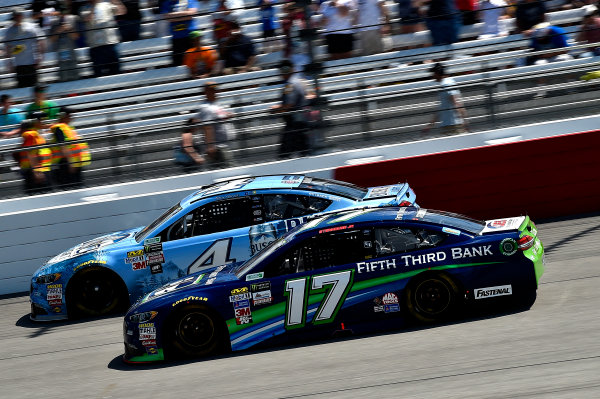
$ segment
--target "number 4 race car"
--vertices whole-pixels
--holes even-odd
[[[267,248],[244,263],[223,265],[173,282],[146,295],[127,312],[124,322],[125,362],[147,362],[173,358],[201,356],[228,349],[239,350],[251,347],[352,332],[359,333],[402,325],[406,321],[434,322],[443,320],[472,305],[502,306],[512,302],[529,308],[535,300],[538,282],[543,272],[543,247],[529,216],[480,222],[459,215],[413,207],[388,207],[344,211],[318,216],[273,242]]]
[[[31,320],[51,320],[82,316],[97,316],[125,309],[139,297],[171,281],[208,268],[246,260],[284,233],[305,221],[307,216],[315,213],[355,207],[414,204],[415,195],[407,183],[366,189],[346,183],[297,175],[242,178],[203,187],[168,210],[148,226],[115,233],[83,243],[52,258],[32,276],[30,297],[31,305]]]

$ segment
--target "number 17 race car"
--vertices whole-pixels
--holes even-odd
[[[81,316],[99,316],[120,310],[124,311],[141,296],[171,281],[205,269],[246,260],[287,231],[304,222],[309,215],[354,207],[415,204],[415,194],[407,183],[379,187],[363,188],[347,183],[298,175],[280,175],[242,178],[206,186],[179,202],[147,226],[119,232],[97,238],[79,245],[56,256],[35,272],[31,281],[31,320],[53,320]]]
[[[525,216],[481,222],[455,214],[412,207],[387,207],[348,210],[317,216],[272,243],[265,249],[244,263],[222,265],[172,282],[148,294],[128,310],[124,322],[125,362],[147,362],[173,358],[203,356],[227,349],[240,350],[261,345],[276,344],[302,339],[334,336],[338,334],[369,332],[400,325],[409,320],[428,323],[444,320],[472,305],[487,307],[520,304],[528,309],[535,301],[537,286],[543,271],[543,247],[534,224]]]

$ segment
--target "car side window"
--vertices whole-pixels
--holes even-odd
[[[331,267],[364,260],[367,256],[368,250],[363,247],[362,242],[362,230],[356,229],[331,233],[319,234],[304,240],[286,251],[272,262],[265,270],[266,275],[270,277],[274,276],[290,274]]]
[[[161,233],[162,241],[170,241],[239,228],[251,226],[254,223],[252,213],[252,202],[250,198],[246,197],[216,201],[202,206],[188,213],[170,226]]]
[[[304,216],[323,211],[333,202],[328,199],[312,196],[293,194],[266,194],[264,197],[264,209],[266,221],[271,221],[291,218]]]
[[[397,227],[391,227],[387,228],[376,228],[374,233],[375,255],[377,257],[406,252],[427,248],[434,247],[440,244],[446,236],[444,234],[424,229],[401,228]]]

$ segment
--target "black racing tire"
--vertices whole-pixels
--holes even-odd
[[[124,283],[117,274],[105,268],[92,266],[84,269],[74,275],[68,283],[66,296],[67,300],[68,310],[69,317],[73,318],[88,317],[92,316],[96,317],[124,311],[129,305],[128,291]]]
[[[405,301],[406,307],[411,318],[422,323],[433,323],[447,320],[455,314],[459,306],[459,289],[453,280],[445,274],[439,273],[427,273],[416,276],[408,285],[405,291]]]
[[[207,307],[202,305],[188,305],[177,310],[165,323],[164,340],[165,351],[168,358],[194,358],[212,355],[220,351],[223,347],[225,327],[220,317],[213,311]]]

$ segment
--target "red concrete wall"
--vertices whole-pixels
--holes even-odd
[[[351,182],[363,186],[373,186],[407,181],[417,194],[417,202],[423,207],[461,213],[475,218],[488,219],[528,214],[533,220],[600,211],[600,130],[490,146],[336,168],[335,179]]]

